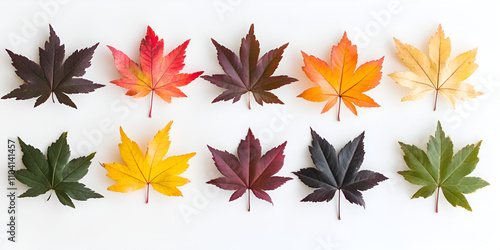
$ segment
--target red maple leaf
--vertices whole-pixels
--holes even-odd
[[[146,37],[141,41],[140,50],[140,66],[122,52],[108,45],[113,54],[116,67],[123,78],[110,82],[124,88],[129,89],[126,94],[135,98],[143,97],[147,95],[151,92],[151,103],[149,117],[151,117],[154,93],[155,93],[168,103],[170,103],[172,97],[187,97],[178,87],[185,86],[194,80],[204,72],[202,71],[189,74],[179,72],[184,68],[185,51],[190,40],[188,40],[173,50],[167,55],[163,57],[164,45],[163,39],[160,40],[153,30],[148,25]]]

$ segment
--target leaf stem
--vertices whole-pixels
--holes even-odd
[[[146,204],[150,203],[149,202],[149,186],[150,186],[148,182],[147,187],[147,191]]]
[[[338,220],[341,220],[341,216],[340,213],[341,209],[340,208],[341,205],[340,204],[341,199],[340,190],[338,193]]]
[[[338,114],[337,118],[339,122],[340,121],[340,117],[341,105],[341,101],[339,100]]]
[[[439,93],[437,89],[436,91],[435,98],[434,107],[434,111],[436,111],[437,105],[438,93]]]
[[[250,212],[250,189],[248,189],[248,212]]]
[[[48,198],[47,197],[47,201],[50,200],[51,197],[53,193],[53,189],[52,188]]]
[[[149,118],[153,117],[152,116],[153,101],[154,93],[154,89],[151,93],[151,98],[150,107]]]
[[[438,213],[438,209],[439,195],[440,188],[438,185],[437,189],[436,200],[436,206],[435,210],[437,214]]]
[[[55,103],[53,91],[51,94],[52,102]]]
[[[251,100],[250,92],[248,92],[248,106],[251,111],[251,107],[250,102],[251,101],[250,98]]]

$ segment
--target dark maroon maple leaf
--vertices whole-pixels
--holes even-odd
[[[16,70],[16,74],[25,82],[20,86],[1,98],[3,99],[14,98],[21,100],[36,98],[35,107],[45,102],[51,96],[54,103],[54,94],[59,102],[74,108],[77,108],[76,104],[71,100],[67,94],[84,93],[92,92],[96,89],[105,86],[79,77],[84,75],[86,69],[91,65],[90,61],[96,48],[98,43],[91,47],[76,51],[68,57],[64,63],[65,50],[64,45],[60,45],[60,39],[49,24],[50,32],[49,40],[45,44],[44,49],[39,48],[40,65],[21,55],[16,54],[9,50],[6,50],[12,60],[12,64]]]
[[[364,132],[353,140],[346,144],[340,151],[338,157],[334,147],[326,140],[318,135],[315,131],[311,129],[312,139],[312,144],[309,148],[312,160],[317,168],[305,168],[293,173],[297,175],[302,182],[311,188],[315,188],[314,192],[305,197],[301,202],[315,202],[328,201],[332,200],[337,190],[341,191],[349,202],[365,207],[365,203],[361,192],[370,189],[378,184],[378,183],[387,179],[384,175],[368,170],[359,170],[364,158]],[[338,218],[340,221],[340,194],[339,192]]]
[[[227,89],[213,100],[213,103],[223,100],[225,101],[233,99],[233,103],[239,100],[244,93],[249,93],[248,104],[250,109],[250,91],[254,95],[255,101],[262,106],[263,102],[268,103],[275,103],[284,104],[280,99],[269,91],[298,80],[285,75],[275,76],[271,76],[277,68],[283,53],[288,43],[276,49],[271,50],[265,54],[259,59],[260,48],[259,43],[254,34],[254,26],[252,23],[248,35],[242,41],[240,49],[239,58],[234,52],[223,46],[213,39],[212,41],[217,51],[218,62],[226,74],[217,74],[210,76],[206,75],[201,77],[219,87]]]
[[[248,211],[250,211],[250,189],[257,198],[273,203],[272,199],[266,191],[276,189],[292,178],[287,177],[273,176],[283,167],[284,157],[283,151],[286,145],[286,142],[270,150],[261,157],[261,146],[259,140],[255,138],[251,130],[249,128],[246,138],[240,142],[237,150],[238,158],[234,155],[226,151],[221,151],[208,146],[213,156],[213,159],[217,168],[224,176],[206,182],[212,184],[222,189],[235,191],[231,196],[229,202],[241,197],[248,190]]]

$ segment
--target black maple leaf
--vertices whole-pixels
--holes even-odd
[[[315,188],[313,192],[300,201],[319,202],[332,200],[337,190],[341,191],[349,202],[365,207],[365,203],[361,192],[369,189],[379,184],[378,183],[387,179],[384,175],[368,170],[359,170],[364,158],[364,146],[363,142],[364,136],[364,132],[353,140],[346,144],[340,151],[338,157],[334,147],[326,140],[318,135],[315,131],[311,129],[312,138],[312,146],[309,147],[312,159],[317,168],[306,168],[292,173],[296,174],[303,183],[310,187]],[[339,194],[338,218],[340,221],[340,192]]]
[[[45,44],[44,49],[39,48],[40,65],[21,55],[16,54],[9,50],[6,50],[12,60],[12,64],[16,70],[16,74],[25,82],[21,86],[2,97],[2,99],[15,98],[18,100],[37,98],[34,106],[36,107],[45,102],[51,96],[54,103],[54,94],[59,102],[74,108],[77,108],[76,104],[71,100],[67,94],[84,93],[92,92],[96,89],[105,86],[82,78],[78,78],[85,74],[85,69],[91,65],[90,61],[96,48],[98,43],[91,47],[75,51],[63,62],[65,54],[64,45],[60,45],[60,39],[49,24],[50,32],[49,40]]]

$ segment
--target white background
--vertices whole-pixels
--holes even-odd
[[[75,50],[100,42],[85,78],[107,86],[87,95],[71,95],[79,110],[49,101],[34,110],[34,101],[1,100],[0,159],[1,163],[0,186],[6,188],[6,140],[18,137],[44,151],[63,131],[69,131],[68,140],[74,157],[98,151],[89,172],[81,181],[103,195],[104,199],[75,202],[76,209],[62,206],[54,197],[47,202],[47,194],[34,198],[18,199],[17,243],[6,240],[7,200],[4,194],[0,200],[0,249],[142,249],[156,247],[160,249],[498,249],[499,226],[500,168],[498,163],[499,141],[499,85],[500,5],[495,1],[341,1],[254,1],[232,0],[184,1],[118,1],[68,1],[62,4],[51,0],[35,1],[3,1],[0,7],[0,48],[8,48],[38,62],[38,48],[48,39],[48,21],[66,46],[67,55]],[[222,73],[210,37],[236,52],[251,23],[264,52],[290,42],[276,73],[296,77],[299,81],[273,91],[286,105],[258,105],[252,100],[252,110],[247,109],[245,95],[240,102],[210,103],[223,90],[200,78],[181,89],[189,98],[176,98],[169,104],[156,97],[152,118],[148,118],[149,97],[136,100],[123,94],[127,91],[108,82],[119,77],[110,50],[104,45],[111,45],[138,61],[140,40],[145,36],[147,24],[165,41],[167,52],[190,38],[184,72],[204,70],[206,74]],[[455,150],[483,139],[478,167],[471,175],[485,178],[491,185],[466,196],[474,212],[452,207],[441,196],[440,213],[434,213],[435,196],[425,199],[409,199],[419,187],[405,181],[396,172],[406,168],[397,142],[401,141],[424,148],[439,119],[455,145]],[[478,46],[478,69],[467,81],[486,94],[475,100],[458,103],[456,110],[440,96],[437,111],[432,111],[433,96],[417,102],[400,103],[400,99],[409,91],[388,77],[389,73],[407,70],[397,57],[393,36],[427,53],[427,44],[440,23],[453,44],[452,57]],[[312,103],[295,96],[313,85],[302,71],[301,50],[329,62],[331,46],[338,43],[344,31],[358,46],[360,63],[385,56],[381,85],[367,93],[382,106],[374,109],[360,108],[357,118],[342,106],[341,122],[336,122],[336,107],[326,114],[319,114],[325,103]],[[337,203],[300,203],[311,190],[290,173],[313,165],[307,148],[311,140],[309,126],[339,149],[361,132],[366,131],[365,146],[366,154],[362,169],[370,169],[388,176],[389,180],[364,193],[366,209],[342,200],[342,221],[336,219]],[[105,190],[114,183],[98,163],[119,161],[119,126],[144,149],[148,140],[171,120],[175,121],[171,130],[172,144],[168,156],[196,152],[183,176],[192,182],[180,188],[185,197],[168,197],[152,190],[150,204],[145,204],[145,189],[126,195]],[[264,152],[287,140],[285,163],[279,175],[295,178],[278,189],[270,192],[275,206],[252,197],[252,212],[246,212],[246,197],[228,203],[231,192],[214,188],[204,182],[219,176],[206,145],[234,153],[249,127],[262,139]],[[0,96],[21,85],[21,80],[16,76],[7,53],[0,52]],[[17,156],[18,168],[22,167],[19,150]],[[53,3],[48,12],[42,4]],[[27,188],[18,183],[19,193]],[[26,32],[29,25],[34,25],[32,32]]]

